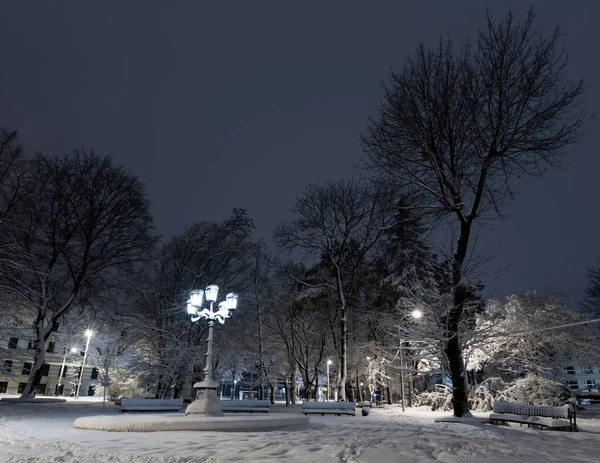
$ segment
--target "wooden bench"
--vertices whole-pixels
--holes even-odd
[[[331,414],[339,416],[342,415],[349,415],[356,416],[356,406],[355,402],[322,402],[306,401],[302,403],[302,411],[305,415],[312,414],[319,414],[323,415],[327,414]]]
[[[129,411],[180,411],[183,406],[183,399],[142,399],[122,398],[120,404],[122,412]]]
[[[264,413],[268,413],[270,404],[269,400],[222,400],[220,401],[222,412],[229,412],[238,413],[236,412],[250,413],[259,412]]]
[[[556,406],[534,406],[522,403],[499,401],[494,402],[493,411],[489,416],[489,420],[494,424],[498,424],[502,422],[515,422],[521,425],[526,424],[530,427],[539,426],[541,429],[546,428],[557,430],[558,429],[568,429],[571,431],[577,431],[576,418],[576,411],[573,404],[567,404],[560,407]]]

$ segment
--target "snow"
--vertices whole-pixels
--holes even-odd
[[[301,414],[275,413],[269,415],[243,414],[236,414],[219,417],[208,417],[192,414],[187,416],[182,413],[162,413],[160,414],[130,414],[126,416],[102,415],[77,418],[73,424],[76,429],[96,430],[122,432],[190,431],[242,431],[275,430],[291,426],[300,426],[305,425],[309,422],[309,418]]]
[[[426,408],[408,408],[404,414],[398,406],[373,408],[368,416],[312,416],[308,425],[297,428],[283,428],[275,431],[241,432],[194,431],[127,433],[94,431],[75,429],[72,425],[77,418],[104,415],[119,419],[124,416],[118,407],[108,403],[86,402],[81,400],[63,403],[23,404],[0,401],[0,462],[6,463],[40,462],[85,463],[106,462],[118,463],[141,462],[201,462],[208,463],[231,462],[290,462],[294,463],[327,462],[361,462],[386,463],[407,461],[419,463],[424,462],[584,462],[597,461],[597,443],[600,436],[600,406],[591,405],[577,416],[581,432],[542,431],[518,426],[494,426],[472,419],[452,423],[434,421],[448,416],[449,412],[433,412]],[[275,405],[269,415],[295,413],[301,416],[300,406],[290,407]],[[474,417],[485,418],[489,413],[475,413]]]

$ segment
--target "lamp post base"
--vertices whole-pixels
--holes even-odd
[[[217,396],[218,383],[214,382],[202,382],[194,384],[194,388],[196,392],[196,399],[186,408],[185,415],[191,415],[189,414],[216,417],[220,417],[224,416],[221,407],[220,402]]]

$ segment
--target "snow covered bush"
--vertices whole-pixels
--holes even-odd
[[[514,402],[521,402],[533,405],[555,405],[559,406],[565,404],[572,396],[571,391],[561,382],[551,380],[538,376],[531,375],[514,381],[507,386],[496,399],[502,398],[507,401]]]
[[[493,403],[503,392],[507,387],[507,383],[498,377],[493,377],[485,380],[479,385],[472,388],[469,395],[469,409],[476,411],[491,411],[493,408]]]
[[[452,410],[452,394],[449,392],[433,391],[435,392],[424,392],[418,395],[415,402],[416,406],[430,406],[433,411],[439,410],[448,411]]]

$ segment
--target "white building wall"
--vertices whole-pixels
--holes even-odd
[[[7,361],[13,362],[9,372],[0,371],[0,394],[19,394],[27,381],[29,376],[24,368],[27,362],[32,363],[34,356],[33,349],[28,349],[29,337],[15,331],[13,338],[18,338],[17,348],[11,348],[10,337],[0,339],[0,361],[5,366]],[[67,352],[66,359],[63,354],[64,348],[71,349],[60,341],[51,339],[46,345],[47,349],[50,342],[54,342],[53,352],[46,352],[46,358],[45,363],[49,365],[47,375],[43,376],[38,391],[38,395],[54,396],[57,391],[57,387],[59,383],[59,374],[64,360],[67,368],[67,375],[60,380],[63,386],[62,395],[67,396],[77,391],[74,383],[78,382],[72,374],[81,365],[83,357],[79,351],[75,353]],[[86,364],[83,375],[80,397],[88,396],[90,386],[98,385],[98,380],[92,378],[94,367]]]

